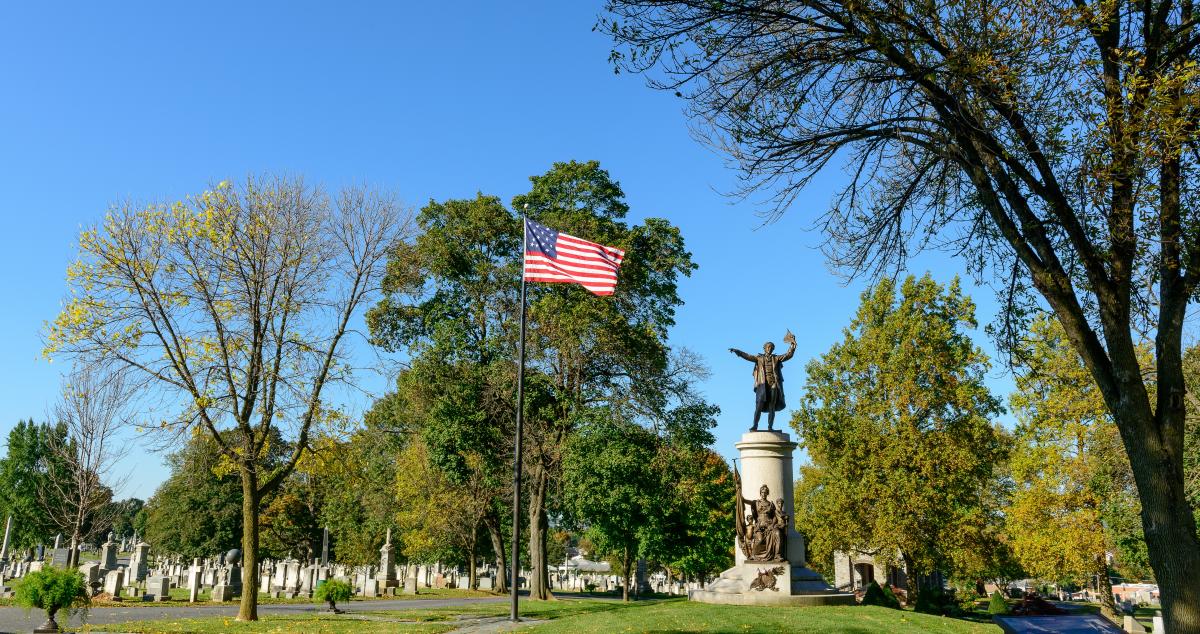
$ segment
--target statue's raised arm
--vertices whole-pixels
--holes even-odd
[[[787,352],[777,358],[780,362],[784,362],[792,358],[797,347],[795,335],[788,329],[783,339],[787,343],[789,344],[789,348]]]

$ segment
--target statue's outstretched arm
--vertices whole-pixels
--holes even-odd
[[[729,348],[729,351],[742,358],[748,361],[755,362],[757,361],[756,357],[740,350],[735,348]]]

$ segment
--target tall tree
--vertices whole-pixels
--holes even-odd
[[[197,429],[209,434],[239,475],[242,484],[244,573],[239,620],[257,620],[259,521],[263,500],[290,474],[308,446],[310,431],[335,413],[324,398],[326,387],[350,377],[345,341],[353,318],[371,301],[383,275],[387,255],[408,229],[403,213],[391,195],[357,189],[344,189],[335,199],[295,178],[249,178],[238,188],[224,182],[198,196],[169,205],[120,205],[111,209],[100,226],[81,232],[79,260],[67,270],[72,296],[47,333],[46,352],[109,364],[133,373],[135,383],[179,408],[176,416],[160,422],[168,433],[185,434]],[[269,439],[283,427],[290,431],[291,456],[268,468]]]
[[[366,416],[366,428],[354,432],[347,442],[337,445],[334,450],[316,455],[325,463],[322,472],[326,481],[321,523],[330,528],[332,547],[340,563],[351,565],[365,565],[377,563],[387,529],[395,525],[395,506],[396,456],[402,444],[394,435],[381,431],[375,421],[379,408],[378,404]]]
[[[982,483],[991,477],[1005,450],[1001,437],[989,419],[1002,410],[982,381],[990,363],[965,332],[975,327],[974,304],[961,293],[957,279],[944,289],[927,275],[919,279],[911,276],[898,286],[888,278],[862,294],[862,304],[840,342],[808,364],[805,394],[791,421],[816,468],[806,471],[802,491],[810,495],[796,504],[806,509],[809,534],[830,544],[825,549],[873,551],[885,558],[900,557],[917,580],[938,571],[953,571],[962,555],[976,549],[985,506]]]
[[[504,485],[510,479],[512,426],[515,410],[515,315],[519,282],[520,223],[495,197],[480,195],[473,199],[429,203],[416,218],[422,231],[414,242],[391,253],[384,282],[385,296],[367,315],[374,342],[388,350],[407,349],[413,357],[412,366],[397,378],[397,392],[377,403],[378,417],[401,433],[420,438],[440,475],[456,486],[470,483],[478,494],[485,495],[488,506],[471,523],[481,521],[488,534],[498,571],[507,571],[503,531],[511,488]],[[507,590],[506,574],[497,575],[495,590]]]
[[[545,543],[548,526],[547,499],[563,465],[561,450],[583,412],[605,406],[617,417],[628,420],[663,414],[668,404],[687,400],[691,364],[673,364],[666,338],[682,299],[678,296],[678,279],[696,269],[679,230],[664,219],[648,218],[640,225],[630,226],[624,221],[629,209],[620,186],[596,161],[555,163],[546,174],[531,177],[531,191],[513,198],[512,208],[526,209],[529,217],[554,229],[625,250],[617,290],[612,297],[598,297],[574,284],[533,284],[530,290],[528,349],[531,369],[544,379],[547,401],[530,412],[525,459],[528,487],[529,549],[531,560],[531,597],[549,597]],[[539,382],[526,383],[536,389]]]
[[[665,505],[666,490],[656,464],[658,439],[650,432],[636,424],[611,419],[608,410],[599,409],[589,413],[588,420],[568,441],[563,460],[564,499],[572,517],[584,527],[600,555],[613,557],[620,563],[620,574],[623,581],[622,599],[629,602],[632,564],[643,552],[651,534],[660,528],[658,520]]]
[[[64,424],[37,424],[31,419],[18,422],[8,434],[6,455],[0,460],[0,511],[12,519],[9,549],[32,547],[53,538],[56,529],[45,511],[45,494],[50,491],[49,480],[66,477],[66,467],[50,447],[64,442],[67,431]]]
[[[1136,490],[1131,487],[1128,462],[1117,440],[1116,428],[1087,369],[1063,335],[1061,327],[1047,316],[1036,320],[1020,353],[1021,365],[1016,376],[1017,390],[1010,399],[1018,421],[1016,443],[1011,459],[1011,471],[1017,486],[1008,514],[1011,539],[1015,553],[1029,575],[1051,581],[1098,582],[1103,613],[1116,620],[1117,613],[1108,573],[1107,553],[1115,544],[1107,533],[1105,510],[1120,502],[1112,498],[1122,495],[1136,503]]]
[[[652,82],[685,98],[712,141],[736,159],[749,189],[761,188],[781,214],[825,166],[844,161],[850,180],[824,217],[832,259],[852,272],[887,270],[924,247],[944,247],[996,281],[1005,308],[998,339],[1007,346],[1023,332],[1036,302],[1048,304],[1095,381],[1118,428],[1136,477],[1149,556],[1162,591],[1166,625],[1174,631],[1200,631],[1200,540],[1184,483],[1185,386],[1182,365],[1184,315],[1200,283],[1200,216],[1196,214],[1200,108],[1194,98],[1200,85],[1200,38],[1193,0],[1150,0],[1139,3],[1102,0],[896,3],[873,0],[609,0],[601,26],[615,36],[617,68],[654,73]],[[1154,342],[1157,391],[1149,389],[1136,352],[1141,333]]]
[[[49,478],[41,495],[41,502],[50,521],[69,538],[70,554],[68,566],[76,566],[79,545],[111,527],[116,509],[113,504],[114,491],[122,487],[128,476],[118,471],[119,464],[128,452],[128,441],[117,437],[123,427],[130,426],[131,414],[128,406],[129,390],[124,376],[120,373],[106,374],[93,367],[81,366],[74,369],[63,382],[61,398],[53,409],[56,420],[66,428],[66,435],[50,442],[50,449],[59,463],[65,467],[60,477]]]
[[[701,581],[732,566],[735,561],[729,530],[735,520],[729,498],[733,485],[732,472],[724,458],[707,447],[684,447],[668,445],[661,449],[656,459],[663,482],[664,496],[656,520],[659,530],[650,532],[642,547],[647,556],[660,564],[674,577]]]
[[[512,208],[526,209],[530,218],[562,231],[626,250],[616,295],[600,298],[575,285],[534,283],[529,289],[529,318],[526,431],[524,455],[532,597],[549,598],[546,553],[551,487],[561,471],[561,448],[574,429],[576,413],[595,406],[608,406],[619,415],[633,417],[664,407],[670,400],[662,395],[681,383],[670,380],[666,336],[679,303],[676,280],[694,268],[677,228],[658,218],[631,227],[623,220],[629,210],[619,185],[595,162],[556,163],[546,174],[531,178],[531,192],[513,198]],[[446,366],[469,364],[475,369],[460,373],[460,387],[484,395],[485,427],[507,438],[515,407],[510,400],[515,379],[517,296],[522,255],[520,219],[494,198],[479,195],[476,199],[429,204],[418,217],[423,232],[412,248],[395,251],[389,264],[388,295],[368,316],[374,338],[385,346],[402,347],[430,362]]]

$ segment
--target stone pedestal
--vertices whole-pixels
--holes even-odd
[[[760,488],[765,485],[768,489],[768,500],[773,503],[782,497],[788,518],[783,546],[784,560],[764,562],[748,561],[735,535],[731,535],[735,548],[735,566],[723,572],[718,579],[702,590],[689,591],[690,600],[718,604],[806,606],[817,605],[851,605],[856,602],[853,594],[837,592],[825,582],[821,576],[806,566],[804,539],[794,527],[792,453],[797,446],[786,433],[777,431],[750,431],[735,446],[740,453],[739,467],[742,489],[741,494],[745,501],[760,500]],[[735,510],[740,522],[745,516],[749,507],[743,506]]]

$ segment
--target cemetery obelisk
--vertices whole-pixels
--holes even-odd
[[[773,430],[775,413],[785,408],[782,369],[784,363],[792,357],[796,347],[795,337],[789,331],[784,339],[791,345],[784,355],[774,355],[774,344],[767,342],[761,354],[753,355],[731,348],[737,356],[754,363],[756,406],[753,425],[735,445],[739,453],[740,470],[735,466],[735,486],[732,492],[735,520],[735,565],[704,589],[690,591],[689,599],[701,602],[727,604],[800,606],[854,604],[854,594],[837,592],[806,565],[805,540],[795,529],[793,513],[793,453],[797,446],[786,432]],[[768,413],[767,430],[759,431],[760,416]]]

